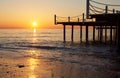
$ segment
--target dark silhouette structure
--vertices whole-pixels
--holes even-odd
[[[80,26],[80,39],[82,42],[82,27],[85,26],[86,28],[86,43],[90,42],[88,40],[89,36],[88,34],[89,28],[87,27],[92,26],[93,28],[93,41],[97,40],[95,38],[96,33],[95,32],[97,29],[98,33],[98,39],[101,43],[102,42],[103,36],[103,31],[106,31],[104,32],[105,34],[105,43],[107,43],[107,34],[108,34],[107,30],[109,29],[110,33],[109,31],[110,37],[110,44],[114,44],[117,45],[118,49],[119,52],[120,50],[120,35],[119,37],[120,33],[120,11],[113,9],[111,10],[107,7],[111,6],[115,7],[119,7],[120,5],[105,4],[103,3],[97,2],[93,0],[87,0],[86,3],[87,1],[86,6],[87,4],[86,9],[86,18],[85,20],[85,15],[84,13],[81,15],[76,16],[72,17],[68,17],[66,21],[66,17],[60,17],[55,15],[54,18],[55,24],[62,24],[63,26],[63,31],[64,29],[63,34],[64,42],[66,42],[66,27],[67,25],[72,26],[71,35],[71,41],[73,41],[74,26]],[[104,9],[95,5],[95,4],[104,6],[106,7]],[[94,3],[94,5],[91,4]]]

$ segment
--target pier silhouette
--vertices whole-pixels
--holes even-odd
[[[118,51],[120,51],[120,35],[119,37],[120,33],[120,11],[114,8],[116,7],[120,7],[120,5],[107,4],[95,1],[96,0],[87,0],[86,3],[86,14],[82,13],[81,15],[64,17],[59,16],[55,15],[54,16],[54,21],[55,25],[60,24],[64,25],[63,26],[63,39],[65,43],[66,41],[66,26],[72,26],[71,29],[72,29],[71,32],[71,40],[73,43],[74,39],[73,41],[74,26],[80,26],[80,41],[82,41],[82,27],[85,26],[86,30],[86,36],[85,34],[86,39],[86,43],[90,42],[88,40],[89,36],[88,32],[89,30],[89,26],[93,28],[93,41],[95,41],[95,33],[96,35],[95,31],[97,30],[98,31],[97,35],[98,33],[98,39],[101,43],[103,38],[103,33],[105,33],[105,43],[107,43],[107,34],[108,34],[107,30],[109,29],[110,33],[109,31],[110,37],[110,41],[109,41],[111,45],[114,44],[118,47]],[[101,8],[101,6],[105,6],[103,7],[105,8]],[[113,7],[112,9],[108,7]],[[99,5],[100,5],[100,6],[96,6]],[[103,32],[104,31],[106,32]]]

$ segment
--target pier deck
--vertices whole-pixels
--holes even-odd
[[[57,22],[57,24],[69,25],[73,25],[78,26],[78,25],[83,26],[89,25],[90,26],[116,26],[118,24],[113,22],[108,22],[102,21],[104,22],[101,21],[99,22]]]

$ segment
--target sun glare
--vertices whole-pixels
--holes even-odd
[[[37,26],[37,22],[34,22],[32,23],[35,28]]]

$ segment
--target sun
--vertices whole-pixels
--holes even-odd
[[[35,28],[37,26],[37,22],[33,21],[35,22],[32,23]]]

